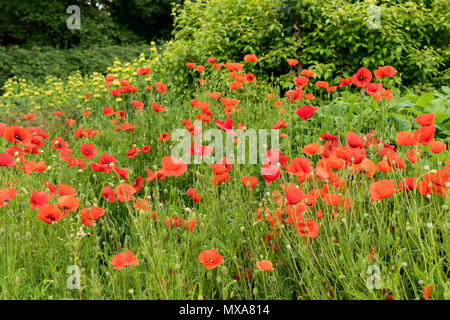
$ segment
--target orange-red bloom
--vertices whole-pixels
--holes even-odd
[[[56,207],[52,205],[48,205],[39,209],[38,213],[37,218],[45,222],[45,223],[52,224],[58,221],[63,217],[63,213]]]
[[[395,181],[391,180],[381,180],[371,184],[369,187],[369,191],[372,203],[374,201],[375,201],[391,197],[397,190]]]
[[[261,261],[257,261],[256,264],[258,269],[262,271],[274,271],[273,264],[270,260],[263,260]]]
[[[193,188],[189,188],[188,187],[187,192],[190,197],[190,198],[194,200],[194,202],[198,203],[200,202],[202,198],[197,194]]]
[[[114,255],[114,256],[111,261],[111,263],[114,267],[112,269],[119,270],[124,267],[126,267],[132,265],[139,265],[140,262],[136,257],[131,250],[126,252],[125,252]]]
[[[198,261],[203,264],[204,264],[206,269],[213,269],[220,265],[224,260],[223,256],[222,256],[214,249],[210,249],[212,250],[206,250],[200,253],[198,257]]]

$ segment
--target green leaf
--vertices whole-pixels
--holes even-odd
[[[435,98],[433,94],[428,92],[426,92],[414,103],[419,106],[424,107],[428,106]]]
[[[391,115],[391,117],[394,123],[395,127],[397,131],[407,131],[411,130],[412,127],[410,122],[405,119],[400,115]]]

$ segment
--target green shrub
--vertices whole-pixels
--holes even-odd
[[[446,0],[423,1],[398,1],[394,0],[372,1],[348,1],[300,0],[286,0],[284,4],[283,22],[286,32],[291,33],[297,31],[298,57],[304,65],[315,65],[319,76],[328,80],[341,73],[351,75],[358,67],[363,66],[373,70],[382,65],[391,65],[399,71],[397,79],[405,85],[431,82],[438,86],[450,80],[448,50],[448,41],[450,33],[450,14]],[[375,18],[376,10],[379,10],[379,22]],[[377,9],[369,7],[377,5]]]
[[[430,85],[438,86],[450,81],[448,42],[450,26],[450,14],[446,0],[424,1],[398,1],[392,0],[382,1],[268,0],[201,0],[199,1],[186,1],[184,7],[178,6],[174,11],[175,16],[173,39],[166,44],[161,66],[161,72],[168,77],[169,82],[181,84],[188,78],[190,73],[185,66],[185,62],[206,63],[207,58],[211,56],[221,57],[224,61],[241,61],[245,54],[254,53],[259,58],[258,69],[253,71],[260,77],[278,76],[290,72],[285,58],[294,58],[299,60],[299,68],[312,68],[319,78],[329,81],[337,80],[339,76],[350,76],[360,67],[364,66],[373,71],[379,66],[390,65],[398,70],[397,84],[425,86]],[[377,5],[380,10],[380,28],[369,28],[367,24],[375,12],[370,10],[369,5]],[[292,74],[280,78],[286,84],[292,81]]]
[[[64,78],[78,70],[84,75],[92,74],[94,72],[105,72],[107,67],[112,65],[115,57],[123,61],[131,61],[136,58],[143,52],[148,52],[150,47],[147,45],[139,45],[135,46],[115,46],[100,48],[78,49],[59,50],[59,49],[43,47],[35,47],[29,50],[14,46],[7,49],[4,47],[0,47],[0,88],[8,78],[14,76],[31,80],[34,82],[41,81],[48,75]]]
[[[166,44],[161,65],[161,70],[170,82],[175,82],[181,85],[190,73],[185,66],[186,62],[190,61],[200,64],[206,64],[207,57],[216,56],[221,59],[218,63],[223,63],[227,61],[242,61],[245,55],[251,53],[256,54],[259,60],[258,70],[251,70],[261,75],[267,72],[288,72],[288,67],[285,59],[294,56],[294,37],[284,33],[279,17],[280,0],[210,0],[192,1],[184,2],[184,7],[178,6],[174,11],[175,16],[173,39]],[[285,70],[279,69],[281,65],[285,65]]]

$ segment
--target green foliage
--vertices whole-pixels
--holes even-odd
[[[182,9],[179,5],[175,12],[176,16],[172,42],[167,43],[163,61],[169,62],[169,69],[162,70],[168,74],[173,74],[175,78],[168,80],[180,83],[187,79],[189,73],[184,66],[186,62],[204,63],[209,56],[220,56],[226,61],[241,61],[245,54],[255,53],[261,62],[258,70],[252,70],[259,76],[279,76],[290,71],[285,58],[293,58],[301,61],[297,68],[312,68],[319,78],[329,81],[337,80],[339,76],[350,76],[360,67],[364,66],[373,71],[380,66],[390,65],[398,70],[397,83],[407,85],[417,85],[421,87],[442,85],[450,80],[448,39],[450,34],[450,15],[447,2],[443,0],[427,1],[368,1],[282,0],[271,1],[239,0],[204,0],[200,1],[186,1]],[[370,9],[370,5],[378,5],[380,12],[379,28],[372,28],[379,23],[373,15],[376,11]],[[291,75],[279,80],[292,81]]]
[[[148,41],[155,40],[169,39],[173,28],[173,17],[171,16],[172,6],[176,3],[181,4],[183,0],[108,0],[104,1],[101,1],[116,23],[126,27],[129,30],[139,37]]]
[[[353,74],[356,68],[363,66],[373,70],[379,66],[390,65],[398,70],[398,82],[405,84],[424,84],[431,82],[436,85],[443,84],[450,80],[448,50],[448,41],[450,33],[450,14],[446,0],[425,1],[395,1],[391,0],[375,1],[340,1],[308,0],[296,1],[286,0],[284,6],[283,23],[287,33],[296,32],[298,57],[304,65],[315,65],[318,76],[327,80],[342,73],[346,76]],[[371,6],[378,5],[379,22],[376,18],[376,11]]]
[[[49,46],[64,49],[74,47],[106,46],[136,42],[139,38],[119,23],[115,23],[105,10],[101,10],[90,1],[72,0],[43,1],[39,0],[26,1],[10,0],[5,3],[0,12],[0,44],[5,46],[14,44],[29,48],[33,46]],[[72,15],[66,11],[70,5],[77,5],[80,9],[80,15],[81,29],[71,29],[67,28],[67,19]]]
[[[108,66],[112,65],[115,57],[125,61],[132,60],[138,57],[141,52],[146,52],[150,49],[148,45],[134,46],[115,46],[99,48],[94,47],[87,49],[75,49],[61,50],[45,47],[34,47],[29,50],[14,46],[8,48],[0,47],[0,88],[9,77],[15,76],[36,82],[42,80],[48,75],[64,78],[73,73],[79,71],[85,75],[95,72],[104,72]]]
[[[286,60],[294,55],[294,38],[283,31],[283,27],[279,20],[279,11],[281,0],[204,0],[200,1],[186,1],[182,9],[179,5],[174,11],[175,16],[173,39],[166,44],[163,59],[169,65],[161,64],[164,74],[173,76],[169,81],[175,81],[180,84],[187,78],[189,73],[184,64],[189,61],[206,64],[207,57],[216,56],[221,58],[220,63],[228,61],[241,61],[246,54],[255,53],[259,59],[258,70],[249,70],[259,75],[274,72],[279,74],[288,72]]]
[[[35,46],[49,46],[63,49],[77,47],[87,48],[93,45],[98,46],[105,46],[129,44],[144,40],[146,41],[168,39],[172,30],[173,21],[171,10],[173,3],[182,3],[182,0],[124,0],[105,1],[71,0],[55,0],[49,1],[33,0],[29,1],[9,0],[2,7],[0,14],[0,44],[4,46],[17,45],[28,48]],[[73,13],[67,13],[67,8],[72,5],[77,5],[80,9],[80,16],[81,28],[72,30],[67,27],[67,20]]]
[[[435,115],[436,137],[446,138],[450,137],[450,88],[443,86],[440,92],[436,91],[432,92],[426,92],[419,96],[411,94],[405,96],[393,102],[389,107],[389,116],[395,120],[397,130],[410,130],[410,128],[403,129],[402,127],[405,123],[409,124],[413,118],[424,113],[434,113]]]

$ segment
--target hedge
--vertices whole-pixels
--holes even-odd
[[[0,87],[2,87],[5,81],[10,77],[16,76],[19,78],[25,78],[34,82],[42,80],[48,75],[65,78],[72,73],[78,70],[84,75],[96,72],[104,72],[107,68],[113,64],[115,56],[122,61],[131,61],[139,56],[140,53],[149,53],[150,45],[145,44],[132,46],[114,46],[99,48],[61,50],[48,47],[34,47],[31,49],[25,49],[15,46],[7,48],[0,46]]]

